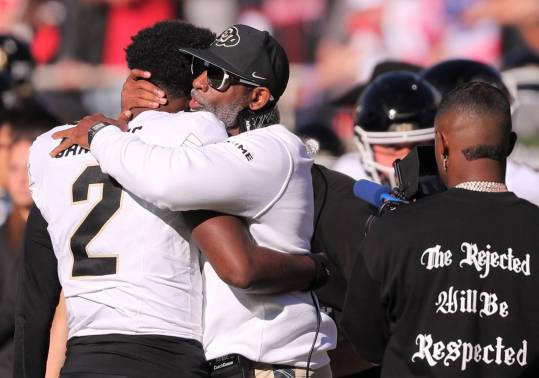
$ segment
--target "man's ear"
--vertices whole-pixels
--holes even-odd
[[[271,94],[268,88],[264,87],[255,87],[251,92],[249,98],[249,110],[256,111],[263,108],[270,100]]]
[[[443,148],[443,152],[446,157],[450,156],[449,155],[449,150],[447,141],[446,137],[442,134],[441,135],[441,139]]]
[[[511,153],[516,143],[517,139],[517,135],[515,132],[511,132],[510,135],[509,139],[509,143],[507,151],[507,155],[508,157]]]
[[[437,129],[436,128],[435,135],[435,143],[438,147],[437,151],[438,151],[444,155],[448,155],[449,149],[448,151],[448,146],[446,137],[443,133],[443,132]]]

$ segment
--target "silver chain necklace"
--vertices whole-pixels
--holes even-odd
[[[507,192],[508,190],[505,184],[500,182],[480,181],[471,181],[465,182],[459,184],[454,187],[473,191],[484,192]]]

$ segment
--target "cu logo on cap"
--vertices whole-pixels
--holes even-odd
[[[236,46],[240,41],[240,38],[239,33],[236,27],[230,27],[222,33],[221,34],[215,41],[215,45],[217,46],[232,47]]]

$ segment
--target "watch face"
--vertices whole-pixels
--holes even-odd
[[[90,130],[94,131],[95,132],[96,132],[102,128],[106,126],[107,126],[107,124],[99,123],[95,125],[94,124],[91,128],[90,126]]]
[[[97,132],[103,128],[110,125],[110,124],[99,123],[93,126],[88,129],[88,144],[91,144],[92,140]]]

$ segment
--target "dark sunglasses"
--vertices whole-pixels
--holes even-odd
[[[223,69],[197,57],[193,56],[191,66],[191,73],[195,79],[205,71],[207,71],[208,84],[212,88],[222,92],[226,91],[231,85],[239,83],[255,87],[259,87],[260,85],[256,83],[234,76]]]

